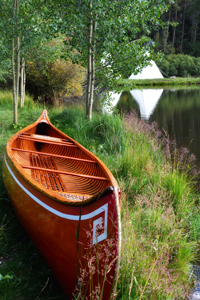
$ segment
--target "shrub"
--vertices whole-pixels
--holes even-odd
[[[65,39],[61,36],[46,44],[42,41],[38,48],[32,48],[29,52],[26,59],[27,63],[27,89],[33,94],[35,99],[38,99],[42,101],[57,102],[62,99],[66,97],[74,97],[82,95],[82,83],[84,79],[85,73],[85,69],[77,64],[73,64],[71,59],[68,57],[73,53],[69,51],[67,44],[64,44]]]
[[[169,76],[185,77],[194,76],[200,76],[200,64],[199,59],[188,55],[178,54],[170,54],[172,55],[167,55],[161,60],[163,61],[156,61],[157,64],[159,68],[163,71]]]
[[[66,61],[59,59],[58,58],[55,62],[51,62],[47,64],[43,63],[42,64],[38,61],[28,63],[28,71],[27,69],[28,77],[28,86],[35,98],[39,98],[44,101],[58,101],[66,97],[71,97],[78,96],[82,95],[82,82],[84,78],[85,73],[85,69],[77,64],[73,64],[70,60]]]

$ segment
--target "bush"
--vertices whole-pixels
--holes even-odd
[[[60,36],[45,45],[45,41],[41,41],[41,44],[36,48],[33,47],[29,52],[26,59],[27,65],[27,88],[31,94],[33,94],[35,99],[38,99],[42,101],[57,102],[62,99],[66,97],[76,97],[82,95],[82,83],[84,79],[85,73],[85,69],[79,65],[73,64],[71,59],[68,57],[73,53],[69,51],[67,44],[65,44],[65,38]]]
[[[51,102],[59,101],[65,97],[73,97],[82,95],[82,86],[81,84],[84,78],[85,73],[85,69],[77,64],[73,64],[70,60],[66,61],[59,59],[58,58],[55,62],[46,64],[43,62],[42,64],[38,61],[28,63],[27,77],[28,79],[28,87],[31,93],[33,93],[35,98],[39,98],[39,100]]]
[[[156,61],[157,64],[159,68],[163,71],[169,76],[185,77],[196,76],[196,77],[200,76],[200,59],[188,55],[178,54],[173,54],[164,56],[163,61]]]

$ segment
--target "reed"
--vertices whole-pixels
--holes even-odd
[[[199,197],[193,192],[193,183],[190,171],[189,162],[183,150],[178,151],[174,144],[161,134],[155,124],[150,125],[140,120],[134,112],[122,118],[118,115],[95,115],[91,122],[85,119],[83,107],[78,106],[64,108],[48,108],[48,114],[53,124],[61,130],[82,144],[101,158],[111,170],[117,179],[122,190],[122,255],[116,299],[138,299],[171,299],[184,299],[188,293],[191,283],[188,278],[190,263],[198,258],[198,249],[200,221],[199,214]],[[0,273],[3,277],[9,275],[9,279],[0,280],[0,296],[2,300],[18,299],[35,300],[52,299],[61,300],[67,299],[59,287],[37,251],[19,223],[5,193],[0,172],[0,258],[3,258],[4,263],[0,265]],[[12,125],[12,102],[6,99],[2,100],[0,95],[1,110],[0,133],[0,170],[2,166],[3,153],[7,139],[15,133],[21,126],[25,126],[36,120],[41,113],[42,107],[31,100],[25,103],[25,109],[19,109],[19,120],[20,124],[16,127]],[[80,292],[76,297],[83,299]]]

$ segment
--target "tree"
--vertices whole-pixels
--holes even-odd
[[[60,8],[62,8],[62,29],[68,37],[68,42],[71,46],[72,50],[76,49],[73,53],[72,60],[78,62],[88,69],[87,81],[86,104],[86,113],[88,118],[91,119],[92,113],[93,96],[95,88],[116,88],[116,78],[124,74],[133,73],[133,71],[137,72],[149,61],[151,57],[147,55],[147,52],[151,53],[152,51],[150,44],[150,33],[161,25],[160,17],[164,11],[168,9],[168,1],[156,0],[151,1],[145,0],[125,0],[121,1],[115,0],[111,1],[103,0],[77,0],[66,3],[60,3]]]
[[[27,1],[23,0],[0,0],[0,41],[4,42],[7,48],[4,52],[7,54],[6,59],[10,58],[12,62],[13,93],[14,113],[13,123],[17,124],[17,115],[18,103],[19,89],[21,88],[20,106],[23,106],[25,90],[25,60],[30,48],[36,45],[40,45],[42,41],[51,39],[55,33],[52,29],[50,30],[51,19],[47,17],[54,17],[53,13],[50,14],[51,8],[51,0],[48,1],[48,5],[46,4],[46,0],[31,0]],[[20,84],[20,72],[21,74],[21,85]],[[54,28],[55,26],[55,19],[54,21]]]

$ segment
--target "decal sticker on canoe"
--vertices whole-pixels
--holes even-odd
[[[9,171],[15,181],[27,195],[31,198],[36,202],[47,210],[60,217],[63,218],[76,221],[80,221],[80,216],[78,215],[72,215],[63,213],[51,207],[44,203],[34,195],[20,183],[20,182],[16,177],[10,168],[7,162],[5,155],[4,156],[4,160]],[[105,212],[105,215],[107,215],[108,208],[108,204],[105,204],[89,214],[81,215],[81,220],[87,220],[95,217],[103,212]],[[107,216],[105,219],[106,229],[107,227]],[[107,233],[107,228],[106,231]]]
[[[107,238],[107,230],[108,212],[108,206],[107,204],[102,207],[102,208],[104,211],[103,215],[97,219],[93,221],[93,245],[97,243],[102,241]]]

